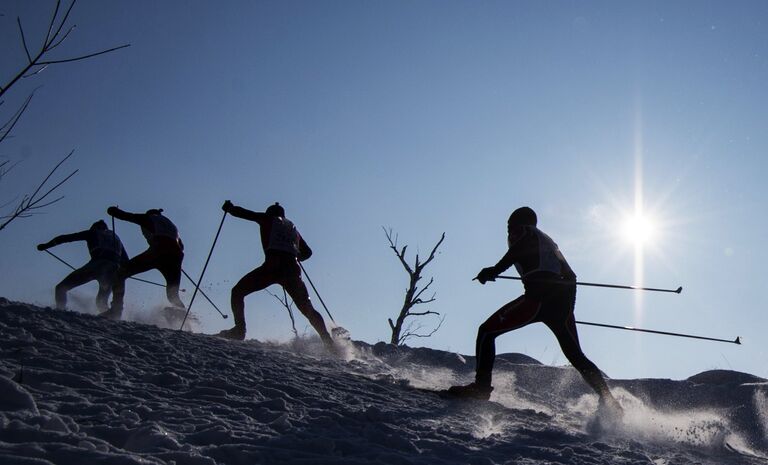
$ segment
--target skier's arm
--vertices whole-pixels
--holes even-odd
[[[482,284],[488,281],[495,281],[495,278],[514,264],[516,260],[513,252],[510,248],[497,264],[491,267],[487,267],[482,269],[475,278]]]
[[[312,250],[311,249],[301,236],[299,236],[299,253],[298,257],[297,257],[299,261],[304,261],[310,258],[312,254]]]
[[[492,267],[496,276],[502,273],[512,266],[517,260],[517,254],[514,249],[510,248],[500,260]]]
[[[152,224],[148,219],[146,214],[137,214],[129,212],[124,211],[115,206],[107,208],[107,214],[121,220],[131,222],[138,225],[142,227],[152,229]]]
[[[89,238],[90,232],[89,230],[87,230],[76,233],[61,235],[55,237],[47,243],[40,244],[36,247],[41,251],[60,244],[78,241],[85,241]]]
[[[123,263],[128,262],[130,258],[127,253],[124,247],[122,245],[121,248],[121,255],[120,262]]]
[[[520,259],[523,241],[521,239],[525,236],[519,236],[514,242],[509,245],[509,249],[499,261],[495,266],[483,268],[475,279],[476,279],[482,284],[488,281],[494,281],[497,276],[505,271],[513,265]]]
[[[237,206],[233,205],[230,201],[226,201],[222,207],[224,211],[236,217],[256,222],[260,224],[267,218],[266,214],[261,212],[256,212]]]

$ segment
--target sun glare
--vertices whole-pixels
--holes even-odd
[[[653,240],[656,234],[656,228],[653,221],[649,218],[641,215],[638,215],[627,218],[622,225],[622,235],[630,242],[636,244],[644,244]]]

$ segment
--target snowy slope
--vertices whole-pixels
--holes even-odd
[[[348,343],[345,361],[326,355],[315,340],[304,340],[285,345],[228,341],[136,323],[107,321],[88,315],[39,308],[0,300],[0,464],[455,464],[741,464],[768,463],[757,456],[768,455],[768,383],[748,374],[720,371],[706,372],[682,381],[660,380],[610,381],[627,412],[623,425],[607,429],[594,415],[596,400],[573,369],[544,366],[525,355],[500,355],[492,401],[446,401],[415,388],[441,387],[471,379],[473,359],[441,351]]]

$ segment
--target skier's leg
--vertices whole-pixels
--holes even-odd
[[[543,320],[555,335],[564,354],[574,368],[578,370],[585,381],[599,396],[602,402],[607,402],[613,405],[618,405],[612,395],[602,374],[595,364],[585,356],[580,346],[573,310],[575,302],[575,288],[566,292],[544,305],[555,307],[545,308],[544,313],[547,317]]]
[[[102,260],[98,268],[98,273],[97,280],[99,284],[99,290],[96,299],[96,306],[100,313],[108,310],[108,299],[111,292],[118,269],[118,264],[115,262],[111,262],[106,260]]]
[[[495,338],[504,333],[520,328],[538,320],[537,319],[541,305],[540,301],[523,295],[503,306],[486,320],[478,329],[476,344],[476,379],[475,384],[483,386],[491,386],[492,372],[495,359]]]
[[[244,337],[246,326],[244,315],[245,304],[244,300],[246,296],[252,293],[263,289],[276,282],[274,275],[269,267],[265,263],[263,265],[253,270],[242,277],[232,289],[231,294],[231,306],[235,323],[235,327],[242,331]]]
[[[116,275],[113,286],[113,296],[112,305],[110,310],[118,314],[122,312],[125,290],[125,283],[126,279],[132,276],[155,268],[156,257],[150,248],[144,252],[134,257],[120,267]]]
[[[164,256],[159,260],[158,269],[164,277],[166,282],[166,293],[168,301],[172,303],[174,307],[185,308],[183,301],[179,298],[179,293],[183,255],[180,255],[168,255]]]
[[[94,262],[90,261],[82,267],[73,271],[62,280],[55,288],[55,294],[56,308],[61,309],[66,309],[67,297],[68,291],[97,278],[93,263]]]
[[[328,345],[333,345],[333,340],[328,332],[322,315],[316,311],[311,302],[308,291],[298,271],[294,274],[292,273],[283,279],[281,283],[296,305],[301,312],[309,321],[320,337],[323,342]]]

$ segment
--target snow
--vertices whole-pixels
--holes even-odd
[[[316,464],[747,464],[768,463],[768,382],[752,375],[720,370],[701,373],[681,381],[660,379],[610,380],[610,385],[627,412],[622,422],[613,423],[595,414],[597,400],[572,367],[549,367],[521,354],[502,354],[498,358],[491,401],[446,401],[422,389],[442,388],[472,379],[474,358],[430,349],[346,341],[342,358],[327,355],[317,339],[300,339],[290,343],[236,342],[134,322],[114,322],[83,314],[0,300],[0,463],[5,464]]]

